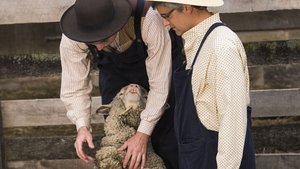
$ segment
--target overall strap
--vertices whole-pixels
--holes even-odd
[[[144,0],[137,0],[137,4],[134,17],[134,29],[136,37],[136,38],[139,42],[142,38],[141,37],[141,17],[143,12],[144,6]]]
[[[134,21],[134,29],[136,37],[137,48],[137,52],[139,56],[144,57],[146,58],[148,54],[147,53],[147,47],[144,43],[142,39],[141,32],[141,17],[143,12],[144,6],[144,0],[137,0],[137,4],[135,12]]]
[[[97,61],[97,60],[102,58],[102,55],[101,57],[95,45],[93,45],[86,43],[86,45],[87,45],[89,50],[94,58],[95,61]]]
[[[216,22],[218,23],[214,23],[213,26],[212,24],[204,36],[198,49],[195,56],[191,66],[191,69],[193,69],[193,67],[195,63],[195,62],[197,59],[199,53],[204,43],[208,36],[216,27],[220,26],[224,26],[224,24],[220,22]]]

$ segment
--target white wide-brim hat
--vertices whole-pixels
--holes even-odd
[[[211,7],[215,7],[222,6],[224,4],[223,0],[146,0],[149,1],[164,2],[175,3],[191,5],[200,6]]]

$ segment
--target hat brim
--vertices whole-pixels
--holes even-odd
[[[88,43],[97,42],[109,37],[119,31],[127,22],[131,14],[132,10],[132,8],[130,4],[127,0],[112,0],[113,4],[115,7],[114,19],[105,25],[102,25],[101,28],[94,30],[89,30],[80,28],[77,21],[74,5],[67,9],[66,11],[61,18],[60,22],[60,26],[63,33],[69,38],[76,41]]]

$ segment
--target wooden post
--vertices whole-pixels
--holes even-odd
[[[2,118],[1,105],[1,101],[0,103],[0,167],[1,169],[5,169],[6,168],[5,165],[5,158],[4,139],[3,131]]]

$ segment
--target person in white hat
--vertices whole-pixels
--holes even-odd
[[[60,51],[62,71],[61,94],[61,99],[65,105],[69,119],[75,124],[78,132],[76,140],[74,145],[79,158],[87,162],[92,160],[91,155],[86,154],[83,150],[83,145],[86,141],[90,149],[94,147],[91,131],[91,98],[92,84],[90,75],[91,53],[93,58],[97,63],[100,70],[99,75],[99,86],[102,100],[102,104],[109,104],[121,88],[131,83],[135,83],[141,85],[149,91],[146,108],[141,114],[141,121],[136,134],[124,143],[120,150],[127,152],[122,166],[132,169],[143,167],[146,159],[147,143],[151,135],[152,144],[157,154],[161,156],[165,163],[167,169],[177,169],[178,161],[177,144],[174,132],[173,121],[173,110],[169,109],[165,111],[165,105],[170,89],[171,69],[171,53],[174,54],[171,50],[171,45],[174,46],[174,41],[171,41],[169,33],[162,23],[160,15],[150,7],[150,3],[143,0],[76,0],[74,5],[65,11],[60,21],[61,29],[63,33],[60,46]],[[170,104],[172,109],[174,104]]]
[[[176,102],[175,111],[175,131],[178,143],[180,169],[255,169],[255,155],[251,131],[251,112],[249,94],[249,79],[246,54],[242,43],[236,34],[222,23],[218,13],[215,14],[208,11],[207,7],[214,7],[223,5],[223,0],[153,0],[152,5],[160,14],[163,20],[164,25],[169,27],[175,31],[177,35],[181,35],[184,42],[184,50],[186,57],[186,62],[178,69],[173,74],[175,89]]]

